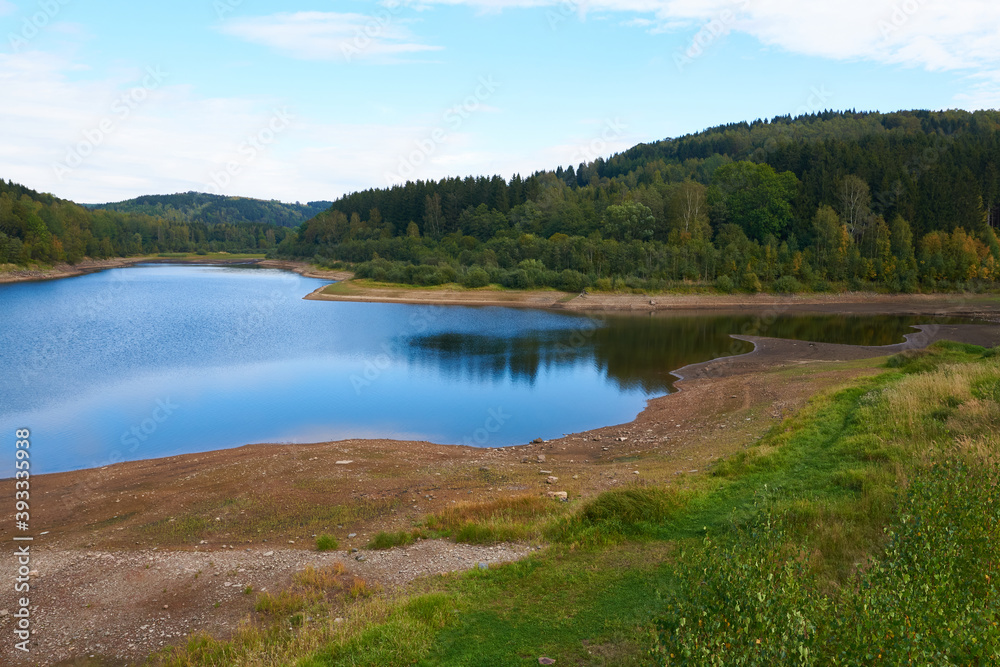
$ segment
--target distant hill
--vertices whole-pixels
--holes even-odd
[[[266,200],[191,192],[168,195],[148,195],[120,202],[86,206],[98,210],[111,210],[124,213],[149,215],[176,222],[193,222],[211,225],[224,223],[231,224],[248,223],[269,224],[286,227],[295,227],[330,207],[332,202],[322,201],[289,204],[274,200]]]
[[[192,252],[269,253],[288,236],[295,236],[294,226],[313,214],[308,206],[219,197],[213,203],[198,198],[212,199],[212,195],[178,195],[171,197],[150,197],[104,206],[82,206],[0,178],[0,264],[56,263],[61,262],[77,263],[85,257],[98,258],[164,253]],[[273,219],[283,219],[285,226],[250,220],[252,216],[262,216],[266,213]],[[187,211],[179,207],[186,200],[190,205]],[[173,204],[151,200],[173,200]],[[201,200],[201,211],[194,210]]]

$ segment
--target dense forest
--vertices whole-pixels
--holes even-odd
[[[1000,278],[1000,248],[995,231],[1000,215],[1000,111],[921,111],[886,113],[829,112],[720,126],[695,134],[638,146],[605,159],[508,180],[498,176],[420,181],[348,194],[335,201],[295,205],[195,193],[147,197],[99,207],[83,207],[0,180],[0,263],[53,262],[165,252],[266,252],[269,256],[306,259],[323,264],[353,263],[360,278],[425,285],[459,282],[471,288],[491,284],[520,288],[550,286],[568,290],[657,290],[707,284],[723,291],[785,291],[877,288],[895,291],[991,288]]]
[[[984,287],[1000,277],[1000,249],[994,229],[1000,216],[1000,113],[992,111],[865,113],[831,111],[794,118],[784,117],[720,126],[697,134],[641,145],[607,159],[506,180],[500,176],[411,182],[386,189],[373,189],[344,196],[279,245],[278,254],[360,264],[358,275],[384,281],[429,284],[457,281],[471,287],[495,283],[510,287],[552,286],[567,289],[663,289],[687,283],[712,284],[723,290],[785,290],[878,287],[898,291]]]
[[[56,263],[61,262],[77,263],[85,257],[102,258],[171,252],[266,252],[281,243],[293,231],[285,227],[256,223],[227,223],[211,224],[190,222],[142,213],[125,213],[108,210],[94,210],[0,179],[0,264]]]
[[[149,215],[174,222],[201,223],[210,225],[226,223],[230,224],[251,223],[271,224],[286,227],[297,227],[307,220],[329,208],[332,202],[324,201],[291,204],[273,200],[269,201],[242,197],[235,197],[193,192],[168,195],[150,195],[120,202],[97,205],[87,205],[88,208]]]

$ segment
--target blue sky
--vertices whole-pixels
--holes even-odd
[[[992,108],[1000,105],[1000,5],[990,0],[843,0],[835,4],[789,0],[417,0],[355,1],[178,0],[172,3],[88,2],[81,0],[0,0],[0,176],[83,203],[113,201],[140,195],[194,190],[295,201],[332,199],[347,192],[421,178],[535,171],[606,156],[638,143],[694,132],[716,124],[828,109]]]

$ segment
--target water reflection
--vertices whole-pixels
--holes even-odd
[[[529,331],[503,337],[480,333],[439,333],[414,337],[409,341],[408,363],[433,368],[447,376],[462,381],[493,381],[503,376],[531,386],[541,371],[564,364],[586,364],[611,379],[623,390],[640,390],[649,394],[671,392],[676,378],[670,372],[686,365],[719,357],[742,354],[752,350],[751,343],[731,338],[732,333],[823,342],[879,346],[903,342],[905,333],[913,333],[913,324],[956,321],[912,316],[848,316],[836,315],[784,316],[764,319],[754,316],[672,316],[665,314],[650,316],[598,315],[577,318],[577,326],[564,330]]]

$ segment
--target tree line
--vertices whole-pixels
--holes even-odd
[[[638,146],[610,158],[506,180],[498,176],[414,182],[345,195],[278,246],[279,254],[357,263],[359,276],[395,282],[433,284],[456,281],[471,286],[493,283],[511,287],[551,286],[566,289],[660,289],[684,283],[710,283],[725,291],[770,289],[785,291],[878,287],[898,291],[968,288],[994,283],[1000,273],[1000,249],[994,229],[1000,216],[1000,112],[917,111],[886,114],[831,111],[794,118],[785,117],[721,126],[693,135]]]
[[[61,262],[78,263],[86,257],[103,258],[178,252],[264,252],[275,249],[293,231],[288,228],[270,224],[245,222],[209,224],[150,214],[91,209],[0,179],[0,264],[52,264]]]
[[[271,256],[356,265],[357,275],[383,281],[428,285],[456,282],[472,287],[492,284],[522,288],[549,286],[567,290],[657,290],[686,285],[712,285],[723,291],[784,291],[877,288],[899,291],[985,288],[1000,277],[1000,248],[995,231],[1000,215],[1000,111],[906,111],[886,114],[830,111],[793,118],[786,116],[720,126],[699,133],[638,146],[605,159],[508,179],[484,176],[413,182],[347,194],[295,228],[274,224],[321,209],[325,202],[296,205],[198,194],[146,197],[100,208],[83,207],[0,179],[0,263],[53,262],[165,252],[264,252]]]

